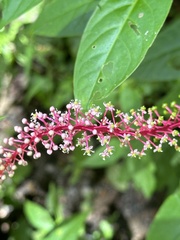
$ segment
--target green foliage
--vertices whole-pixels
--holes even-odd
[[[111,1],[107,0],[100,3],[89,21],[83,34],[76,61],[74,76],[74,90],[75,98],[80,99],[84,107],[86,107],[96,99],[102,99],[123,82],[137,67],[143,59],[148,49],[152,44],[164,21],[168,13],[172,1],[168,0],[159,1],[155,3],[154,0],[146,1],[136,1],[132,0],[128,1]]]
[[[46,207],[43,207],[40,205],[31,201],[26,201],[24,205],[24,212],[27,219],[30,223],[35,229],[34,234],[34,239],[52,240],[57,239],[69,240],[69,239],[73,240],[77,240],[84,228],[84,222],[87,216],[87,212],[83,212],[79,214],[72,216],[71,218],[65,219],[62,211],[60,211],[61,206],[59,206],[58,200],[59,192],[53,184],[50,184],[49,189],[48,195],[46,201]]]
[[[133,76],[139,80],[150,81],[170,81],[175,80],[180,78],[180,40],[179,42],[180,36],[180,30],[179,32],[180,24],[180,19],[178,18],[177,18],[167,27],[161,32],[152,47],[147,54],[144,60],[140,66],[135,72]],[[152,73],[150,76],[149,72],[153,69]]]
[[[155,176],[156,166],[149,154],[148,156],[140,161],[139,160],[139,159],[126,158],[126,160],[119,164],[119,163],[110,167],[107,171],[108,178],[115,188],[121,191],[128,189],[130,183],[133,182],[135,188],[141,191],[146,198],[150,198],[155,190],[156,188],[156,178]]]
[[[67,220],[58,227],[51,233],[49,233],[47,237],[44,238],[44,240],[52,240],[57,239],[70,240],[68,239],[74,240],[78,240],[78,238],[80,234],[80,230],[83,230],[84,222],[87,216],[87,213],[81,213]]]
[[[7,85],[5,76],[10,75],[12,80],[20,73],[25,75],[28,79],[23,102],[27,111],[31,111],[35,107],[47,109],[52,105],[62,109],[73,97],[73,69],[75,64],[74,75],[74,96],[82,101],[83,105],[88,108],[91,103],[95,103],[103,107],[103,101],[110,101],[123,111],[128,111],[132,108],[136,109],[143,105],[149,106],[156,105],[160,106],[163,102],[178,101],[177,97],[180,91],[180,48],[179,33],[180,21],[172,11],[168,20],[159,35],[157,36],[168,14],[172,1],[168,0],[157,1],[153,0],[78,0],[74,1],[70,0],[3,0],[0,4],[2,11],[0,39],[0,75],[3,85]],[[69,166],[63,165],[62,175],[66,172],[71,173],[71,181],[65,184],[72,184],[72,175],[79,181],[81,173],[85,169],[105,172],[105,177],[117,191],[125,191],[131,184],[147,198],[151,199],[154,193],[166,190],[167,195],[171,194],[163,204],[157,214],[148,232],[147,240],[162,240],[180,239],[179,224],[180,218],[180,196],[179,191],[175,192],[179,185],[180,167],[179,153],[175,153],[168,147],[163,149],[163,153],[156,154],[148,152],[146,156],[141,159],[135,159],[127,158],[127,149],[119,147],[118,139],[112,139],[111,143],[115,148],[114,154],[108,159],[104,161],[98,157],[102,146],[97,146],[94,154],[90,157],[82,156],[82,152],[77,149],[65,159],[68,165],[70,158],[73,163]],[[20,227],[10,231],[12,239],[23,239],[21,234],[22,230],[27,229],[25,239],[42,240],[60,239],[67,240],[85,239],[85,230],[84,226],[88,213],[84,211],[73,214],[67,218],[64,214],[64,205],[59,203],[59,198],[63,196],[66,185],[59,189],[54,183],[50,183],[43,207],[33,201],[23,200],[25,217],[28,222],[21,216],[18,220]],[[18,168],[15,177],[7,183],[0,193],[0,197],[7,204],[14,204],[14,207],[20,208],[21,203],[15,200],[16,189],[33,171],[29,165],[26,169]],[[113,225],[109,219],[102,220],[92,236],[93,240],[106,239],[113,239],[114,231]],[[83,203],[92,209],[92,203],[88,196]]]
[[[147,236],[147,240],[155,240],[153,239],[159,240],[164,239],[162,240],[167,240],[174,239],[179,240],[180,238],[180,230],[179,226],[180,218],[180,192],[179,190],[173,194],[169,197],[166,200],[162,205],[157,213],[155,218],[150,228]]]
[[[82,29],[84,28],[87,21],[86,19],[88,16],[87,12],[88,13],[92,11],[95,7],[97,5],[97,1],[91,0],[79,0],[73,1],[69,0],[63,1],[65,0],[55,0],[51,1],[46,1],[46,4],[44,4],[44,7],[41,12],[37,20],[33,26],[32,29],[35,34],[51,37],[63,36],[76,36],[82,33]]]
[[[54,222],[48,211],[40,205],[36,203],[30,201],[26,201],[25,203],[24,210],[27,217],[27,218],[33,227],[38,228],[36,229],[41,229],[47,232],[51,230],[54,226]]]
[[[4,27],[6,25],[10,22],[18,17],[32,8],[42,1],[43,0],[30,0],[32,1],[26,0],[18,0],[14,1],[10,0],[3,0],[3,5],[2,18],[0,22],[0,28]]]
[[[105,239],[109,240],[107,239],[112,239],[113,235],[113,231],[112,226],[109,224],[110,223],[104,220],[103,219],[100,223],[100,230],[102,231],[105,238]]]
[[[60,215],[60,211],[61,209],[62,208],[58,207],[58,197],[60,194],[60,189],[59,189],[52,183],[50,183],[49,186],[48,193],[46,199],[46,203],[45,201],[48,211],[49,211],[51,215],[55,216],[59,219],[62,214],[62,212]]]

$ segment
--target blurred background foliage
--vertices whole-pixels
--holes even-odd
[[[83,155],[78,148],[70,155],[64,155],[59,152],[54,154],[50,157],[42,150],[42,159],[37,162],[29,159],[30,164],[26,167],[19,167],[13,179],[7,179],[0,192],[0,238],[11,240],[42,240],[61,239],[65,240],[88,239],[96,240],[105,239],[129,240],[135,234],[129,219],[133,220],[133,214],[129,217],[126,211],[128,201],[122,202],[126,195],[134,209],[139,200],[133,198],[132,193],[140,197],[141,211],[157,210],[165,198],[179,188],[180,164],[179,154],[168,147],[164,147],[163,152],[158,154],[150,152],[142,160],[127,158],[127,149],[119,149],[119,143],[114,139],[112,143],[115,147],[115,151],[111,158],[103,162],[99,155],[101,146],[97,146],[95,154],[89,158]],[[32,111],[36,108],[47,113],[51,105],[63,110],[65,106],[73,97],[73,70],[80,40],[83,30],[90,16],[98,1],[90,1],[86,4],[81,6],[81,1],[73,19],[71,15],[64,17],[58,14],[58,1],[45,1],[35,0],[27,5],[23,4],[19,7],[20,0],[16,0],[11,6],[10,1],[0,1],[0,12],[2,17],[0,35],[0,115],[5,117],[1,120],[1,134],[9,133],[9,126],[19,123],[22,117],[29,117]],[[129,79],[107,97],[106,101],[110,101],[118,108],[127,112],[132,108],[137,109],[143,105],[149,107],[155,105],[159,107],[165,102],[177,101],[180,90],[180,21],[179,17],[180,5],[178,0],[174,3],[164,26],[142,63]],[[15,119],[9,114],[14,107],[21,108],[21,114],[16,115],[16,110],[11,113]],[[12,7],[17,8],[16,15],[12,16],[10,11]],[[144,238],[144,232],[140,238],[133,238],[139,240]],[[102,107],[102,101],[96,102]],[[139,211],[138,207],[134,211]]]

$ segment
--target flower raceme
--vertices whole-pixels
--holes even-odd
[[[180,134],[179,130],[180,126],[180,105],[173,102],[170,107],[164,103],[163,107],[165,112],[165,117],[160,115],[156,107],[149,108],[141,107],[138,111],[131,110],[129,114],[116,110],[111,103],[104,103],[105,109],[103,114],[98,106],[93,106],[88,112],[84,113],[81,105],[79,101],[75,100],[67,104],[65,113],[60,111],[51,106],[49,115],[36,111],[31,117],[30,121],[24,118],[22,120],[23,127],[21,126],[15,126],[14,129],[17,134],[16,138],[12,137],[4,139],[4,146],[0,146],[0,181],[2,182],[7,176],[12,177],[17,166],[18,165],[27,165],[26,156],[31,156],[35,159],[41,158],[41,154],[38,150],[38,144],[40,143],[45,147],[47,154],[51,155],[53,151],[57,151],[59,149],[64,153],[69,153],[79,146],[81,147],[85,155],[91,156],[94,151],[91,142],[91,138],[96,138],[104,149],[100,154],[103,160],[113,154],[114,147],[109,144],[112,137],[118,138],[121,147],[128,147],[130,151],[128,156],[137,157],[141,157],[147,153],[145,153],[147,149],[153,149],[154,152],[162,152],[162,147],[163,143],[167,143],[178,151],[180,151],[180,148],[178,144]],[[142,145],[141,149],[133,149],[133,141],[139,141]],[[59,145],[54,141],[56,136],[61,138],[61,142]],[[76,142],[73,141],[76,135]]]

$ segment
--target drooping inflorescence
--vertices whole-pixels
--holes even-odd
[[[50,113],[49,115],[36,111],[31,117],[30,121],[24,118],[22,121],[23,126],[15,126],[14,129],[17,134],[17,137],[4,138],[4,146],[0,146],[0,181],[2,182],[7,176],[12,177],[17,166],[18,165],[27,165],[26,156],[31,156],[35,159],[40,158],[41,154],[37,147],[40,142],[45,148],[49,156],[54,151],[60,150],[64,153],[68,153],[72,151],[77,147],[80,146],[85,155],[91,156],[94,151],[94,149],[90,142],[90,138],[96,138],[104,149],[100,154],[103,160],[113,154],[114,147],[109,144],[112,137],[118,138],[121,147],[128,147],[130,150],[128,156],[137,157],[141,157],[147,153],[145,153],[147,149],[153,149],[154,152],[162,152],[162,144],[167,143],[178,151],[180,151],[180,148],[178,143],[180,134],[180,105],[173,102],[170,107],[164,103],[163,107],[165,111],[165,117],[160,115],[156,107],[149,108],[141,107],[138,111],[131,110],[129,114],[116,110],[111,103],[104,103],[105,109],[103,113],[99,106],[93,106],[88,112],[84,113],[81,105],[79,101],[75,100],[66,105],[66,112],[59,111],[53,107],[50,108]],[[142,145],[141,149],[134,149],[132,145],[132,141],[139,141]],[[55,143],[54,138],[58,136],[61,140],[60,144]],[[74,142],[74,137],[78,134],[76,142]]]

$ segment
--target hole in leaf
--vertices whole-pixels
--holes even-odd
[[[144,15],[143,11],[142,13],[141,11],[138,15],[138,18],[142,18]]]
[[[130,27],[136,34],[136,35],[140,35],[139,27],[134,23],[131,21],[128,22],[128,23]]]
[[[104,78],[99,78],[98,81],[98,83],[102,83],[103,79]]]

